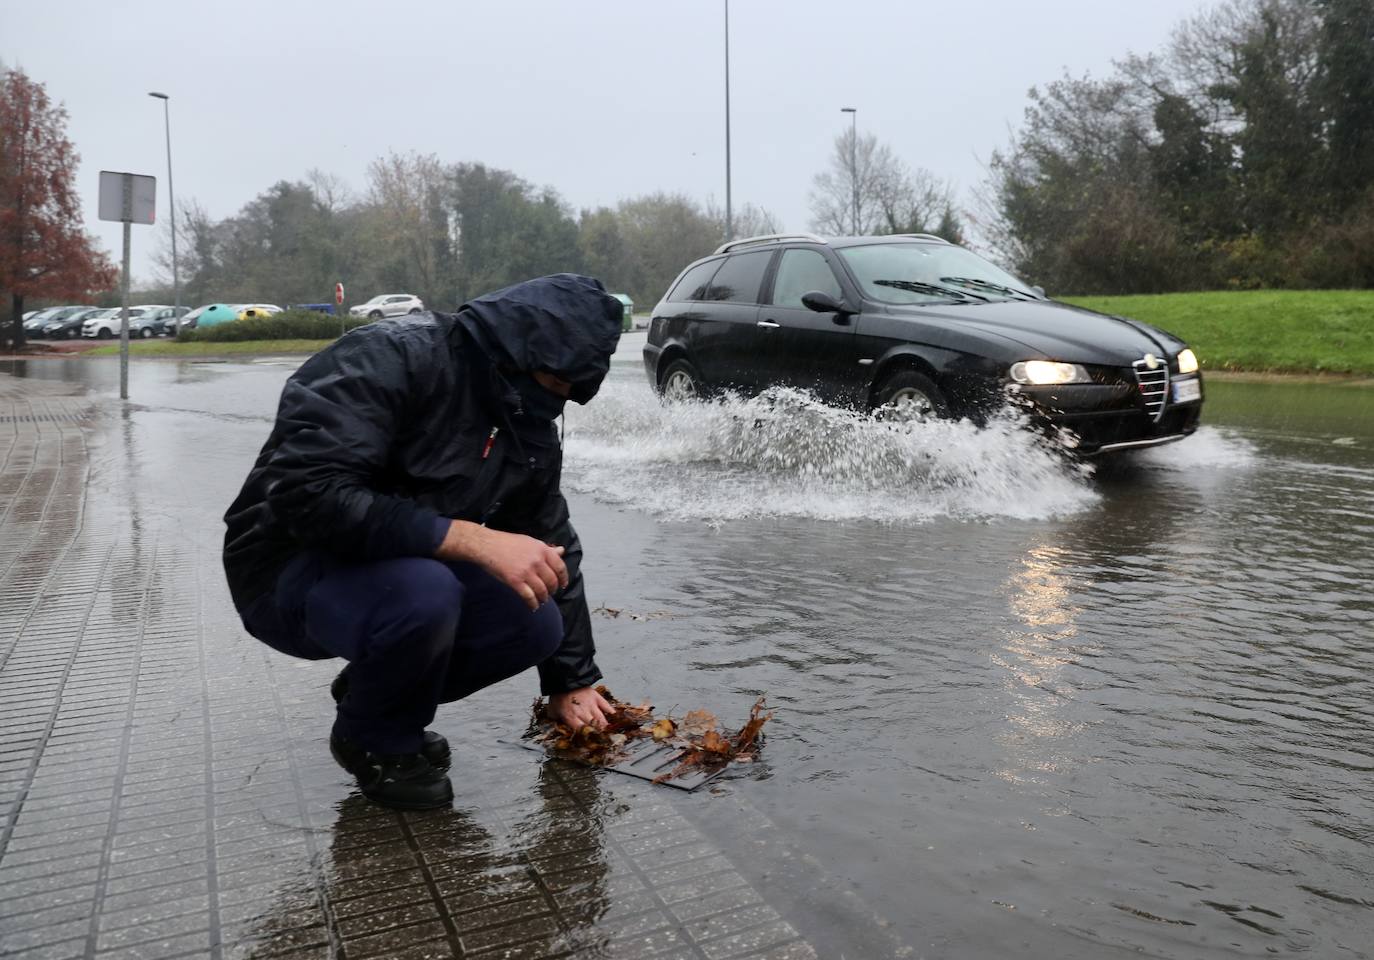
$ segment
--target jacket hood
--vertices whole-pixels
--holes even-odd
[[[474,336],[496,365],[525,373],[545,372],[572,383],[570,398],[583,405],[596,394],[609,369],[611,355],[616,350],[622,326],[623,304],[606,292],[599,279],[566,273],[532,279],[474,299],[461,306],[457,319]]]

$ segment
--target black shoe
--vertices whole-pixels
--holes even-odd
[[[382,754],[369,751],[343,738],[330,734],[331,753],[340,766],[356,777],[361,791],[366,798],[384,806],[407,810],[421,810],[445,807],[451,804],[454,795],[448,776],[435,768],[422,754]]]
[[[436,732],[425,730],[422,737],[421,753],[431,765],[440,770],[448,770],[451,764],[451,752],[448,740]],[[330,692],[337,705],[348,692],[347,665],[331,683]]]

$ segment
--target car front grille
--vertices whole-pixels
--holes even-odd
[[[1155,360],[1155,365],[1152,370],[1148,359],[1143,358],[1133,363],[1135,378],[1147,411],[1157,424],[1164,413],[1169,387],[1169,378],[1167,362],[1163,360]]]

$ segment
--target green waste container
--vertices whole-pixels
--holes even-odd
[[[633,301],[627,294],[612,294],[616,299],[620,300],[623,306],[622,332],[628,332],[634,329],[633,312]]]

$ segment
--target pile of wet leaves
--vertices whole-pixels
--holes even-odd
[[[713,714],[705,710],[691,710],[680,719],[670,716],[656,717],[649,702],[634,705],[617,700],[603,684],[595,689],[614,708],[604,727],[598,728],[587,725],[575,729],[553,719],[544,700],[535,700],[529,737],[564,758],[590,765],[611,767],[630,758],[629,748],[636,741],[648,740],[680,751],[677,765],[653,782],[665,782],[699,770],[716,770],[732,762],[753,762],[763,741],[762,728],[773,714],[765,711],[765,698],[760,697],[751,708],[748,720],[739,730],[732,733],[725,730]]]

